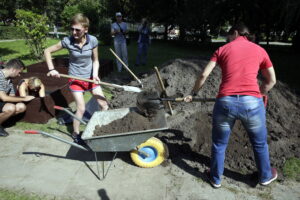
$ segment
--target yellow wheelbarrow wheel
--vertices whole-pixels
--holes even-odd
[[[158,138],[152,137],[145,142],[139,145],[136,150],[131,151],[130,155],[132,160],[137,166],[145,168],[151,168],[159,165],[164,161],[168,154],[168,150],[166,145],[160,140]]]

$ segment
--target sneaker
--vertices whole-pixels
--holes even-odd
[[[221,187],[221,184],[216,184],[212,179],[210,174],[210,170],[206,170],[205,173],[206,176],[209,182],[213,188],[217,188],[216,189]]]
[[[81,134],[77,134],[75,131],[74,134],[73,132],[71,136],[75,143],[82,145],[85,145],[85,143],[83,140],[82,141]]]
[[[0,136],[5,137],[9,135],[8,132],[7,133],[1,125],[0,126]]]
[[[271,176],[270,180],[264,182],[260,182],[261,185],[266,186],[270,184],[272,182],[277,179],[278,175],[277,170],[274,168],[271,169],[272,174],[272,178]]]

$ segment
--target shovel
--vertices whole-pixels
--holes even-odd
[[[131,86],[123,86],[115,84],[108,83],[104,82],[101,81],[97,82],[93,80],[77,77],[69,75],[64,74],[60,74],[61,77],[74,79],[79,80],[80,80],[93,83],[98,84],[99,84],[111,87],[123,89],[125,91],[134,92],[138,93],[143,91],[140,88]]]
[[[122,60],[114,51],[110,48],[111,53],[117,58],[128,72],[136,79],[142,88],[143,88],[143,85],[141,81],[129,68]]]
[[[179,102],[184,102],[184,98],[147,98],[150,100],[168,101]],[[192,102],[213,102],[217,100],[214,98],[201,98],[193,97],[192,100]]]

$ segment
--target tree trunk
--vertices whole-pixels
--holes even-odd
[[[179,40],[181,41],[185,41],[186,33],[184,25],[180,25],[179,28]]]
[[[165,29],[164,32],[164,40],[167,40],[168,38],[168,24],[164,24]]]

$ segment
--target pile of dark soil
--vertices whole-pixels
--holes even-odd
[[[197,155],[200,157],[209,158],[211,146],[211,127],[213,103],[203,102],[195,103],[174,103],[172,104],[177,113],[168,118],[169,127],[174,131],[166,135],[161,135],[161,137],[169,146],[171,158],[172,162],[180,157],[188,158],[189,160],[194,161],[194,167],[201,168],[207,167],[207,162],[199,160],[195,161],[195,157],[188,157]],[[282,82],[278,81],[276,85],[269,93],[269,102],[267,108],[267,125],[269,133],[268,138],[270,157],[272,166],[282,169],[285,162],[288,158],[293,157],[300,158],[300,144],[299,140],[300,136],[300,109],[299,98]],[[198,58],[189,58],[187,59],[176,59],[164,64],[160,68],[160,72],[166,86],[167,94],[171,97],[181,97],[189,94],[193,86],[197,76],[203,69],[208,61]],[[248,136],[240,122],[238,121],[235,126],[231,135],[226,154],[225,167],[230,170],[247,173],[255,171],[256,169],[252,148]],[[213,71],[197,96],[207,98],[216,97],[221,79],[221,70],[217,67]],[[136,94],[125,92],[119,92],[114,95],[114,98],[111,102],[112,107],[116,108],[132,106],[136,105]],[[157,90],[158,86],[155,73],[143,75],[142,81],[147,90]],[[132,82],[133,85],[137,83]]]
[[[95,128],[94,135],[95,136],[100,136],[108,134],[123,133],[135,131],[140,131],[145,130],[158,128],[158,125],[155,123],[153,123],[153,119],[151,118],[146,117],[136,112],[131,112],[122,118],[114,121],[109,124],[100,127],[98,124]]]

